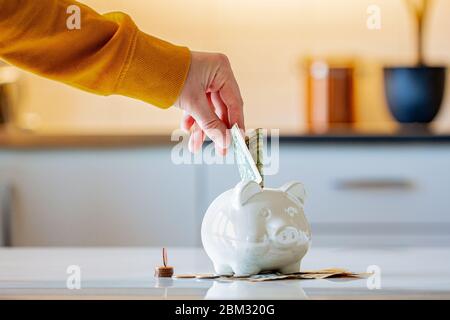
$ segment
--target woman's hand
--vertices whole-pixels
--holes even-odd
[[[192,132],[189,141],[189,149],[193,152],[200,150],[205,138],[205,134],[215,143],[216,149],[224,155],[230,141],[228,129],[234,124],[238,124],[239,128],[244,130],[243,102],[238,85],[232,71],[229,61],[224,54],[192,52],[190,69],[183,90],[175,105],[184,111],[184,115],[180,126],[185,130]]]

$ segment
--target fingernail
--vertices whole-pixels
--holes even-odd
[[[191,153],[194,153],[192,142],[192,140],[193,139],[189,138],[188,148]]]

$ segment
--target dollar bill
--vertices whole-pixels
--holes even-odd
[[[250,152],[238,126],[234,125],[231,129],[231,134],[235,157],[238,167],[241,179],[241,180],[246,181],[251,180],[255,181],[260,184],[263,180],[261,175],[252,156],[251,156]]]
[[[259,128],[258,129],[252,130],[249,134],[246,141],[250,153],[260,174],[262,178],[260,185],[264,188],[264,174],[263,170],[264,164],[264,159],[263,155],[264,149],[264,142],[263,129]]]
[[[261,282],[266,281],[287,280],[291,280],[295,279],[299,280],[314,279],[341,278],[364,278],[371,275],[368,273],[357,273],[351,272],[345,269],[337,268],[327,268],[329,269],[313,270],[307,270],[289,274],[284,274],[277,272],[268,272],[247,276],[222,276],[215,274],[182,274],[174,275],[175,278],[186,279],[194,278],[199,279],[215,279],[233,281],[241,281]]]
[[[278,272],[272,273],[266,273],[248,276],[233,277],[235,276],[226,277],[226,279],[231,280],[239,280],[255,282],[269,281],[284,280],[292,280],[296,279],[298,280],[317,279],[340,278],[352,278],[356,279],[360,278],[364,278],[370,275],[366,273],[356,273],[348,271],[344,269],[323,269],[321,270],[313,270],[303,271],[295,273],[289,274],[282,274]]]

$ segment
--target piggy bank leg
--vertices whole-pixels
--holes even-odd
[[[225,264],[219,264],[214,263],[214,269],[216,274],[220,275],[224,275],[228,276],[233,275],[233,271],[231,267],[229,265]]]
[[[244,265],[240,265],[238,266],[232,266],[232,268],[234,272],[234,276],[239,277],[248,276],[257,274],[261,272],[261,270],[259,267],[255,266]]]
[[[279,269],[279,272],[283,274],[290,274],[295,273],[300,271],[300,261],[298,262],[294,262],[296,263],[291,264]]]

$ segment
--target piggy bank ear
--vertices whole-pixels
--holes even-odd
[[[262,189],[260,185],[254,181],[242,181],[238,183],[234,189],[233,204],[234,208],[239,208],[243,206],[248,200],[256,194],[262,192]]]
[[[306,193],[303,184],[298,182],[288,182],[279,189],[287,193],[297,199],[298,199],[303,205],[306,197]]]

